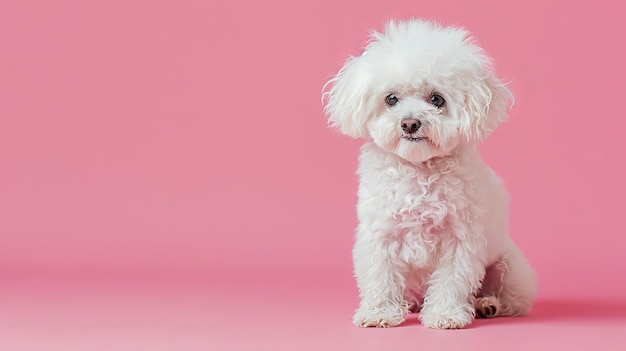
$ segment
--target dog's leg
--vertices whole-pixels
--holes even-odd
[[[485,273],[485,243],[479,227],[474,228],[470,227],[471,233],[477,233],[469,235],[467,229],[458,228],[450,238],[441,242],[442,255],[437,266],[429,279],[424,303],[420,315],[420,319],[423,325],[431,328],[444,329],[451,329],[462,328],[471,323],[474,318],[475,310],[473,303],[474,295],[478,289]]]
[[[519,249],[516,247],[497,262],[488,268],[483,285],[476,301],[475,305],[478,317],[515,316],[527,314],[530,310],[534,299],[536,295],[536,280],[535,273],[528,263]]]
[[[403,322],[409,310],[409,305],[403,298],[405,279],[402,274],[403,266],[390,252],[394,249],[389,243],[377,242],[370,238],[356,241],[353,253],[356,280],[360,291],[360,305],[353,318],[353,323],[360,327],[389,327],[396,326]]]

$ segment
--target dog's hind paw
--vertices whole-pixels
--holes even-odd
[[[482,297],[476,298],[474,305],[476,310],[476,316],[479,318],[492,318],[497,316],[501,307],[499,300],[495,297],[491,296]]]

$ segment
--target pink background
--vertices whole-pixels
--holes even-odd
[[[572,348],[617,349],[626,345],[626,264],[623,211],[626,206],[626,144],[623,105],[626,88],[626,6],[618,1],[314,1],[58,1],[0,1],[0,348],[4,350],[138,349],[311,349],[339,347],[345,349],[440,345],[482,345],[486,338],[499,347],[546,349],[567,345]],[[390,18],[420,16],[467,27],[496,61],[498,74],[510,83],[517,100],[510,118],[481,148],[486,161],[503,177],[512,196],[511,232],[540,275],[541,293],[535,311],[526,318],[481,321],[469,330],[450,332],[427,331],[412,318],[405,327],[387,331],[358,329],[349,324],[356,301],[350,254],[355,225],[356,157],[360,143],[327,129],[320,101],[321,87],[350,54],[359,54],[368,32]]]

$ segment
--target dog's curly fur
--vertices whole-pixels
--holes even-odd
[[[499,178],[480,158],[476,144],[490,134],[506,116],[507,104],[513,99],[510,91],[495,77],[490,60],[465,29],[415,19],[388,23],[383,32],[374,32],[362,56],[351,57],[328,84],[330,88],[324,95],[329,122],[349,137],[369,139],[362,147],[358,173],[360,180],[357,209],[359,221],[353,253],[354,268],[361,301],[352,321],[358,326],[390,327],[402,323],[409,312],[420,311],[421,324],[434,328],[461,328],[471,323],[475,316],[484,317],[523,315],[530,310],[536,294],[535,274],[519,249],[509,237],[507,221],[508,196]]]

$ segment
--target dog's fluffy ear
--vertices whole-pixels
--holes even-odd
[[[480,76],[476,77],[466,96],[464,112],[467,123],[465,133],[469,140],[480,141],[487,137],[501,122],[505,121],[508,117],[507,111],[509,104],[513,102],[513,96],[509,89],[501,82],[497,79],[491,69],[488,68],[484,70]]]
[[[329,124],[334,127],[339,129],[343,134],[355,138],[362,138],[367,136],[366,123],[370,116],[374,110],[369,98],[370,94],[368,90],[370,85],[365,63],[366,57],[364,55],[357,57],[350,57],[335,77],[330,80],[326,83],[325,88],[330,85],[331,89],[323,94],[325,103],[325,111],[328,116]]]

